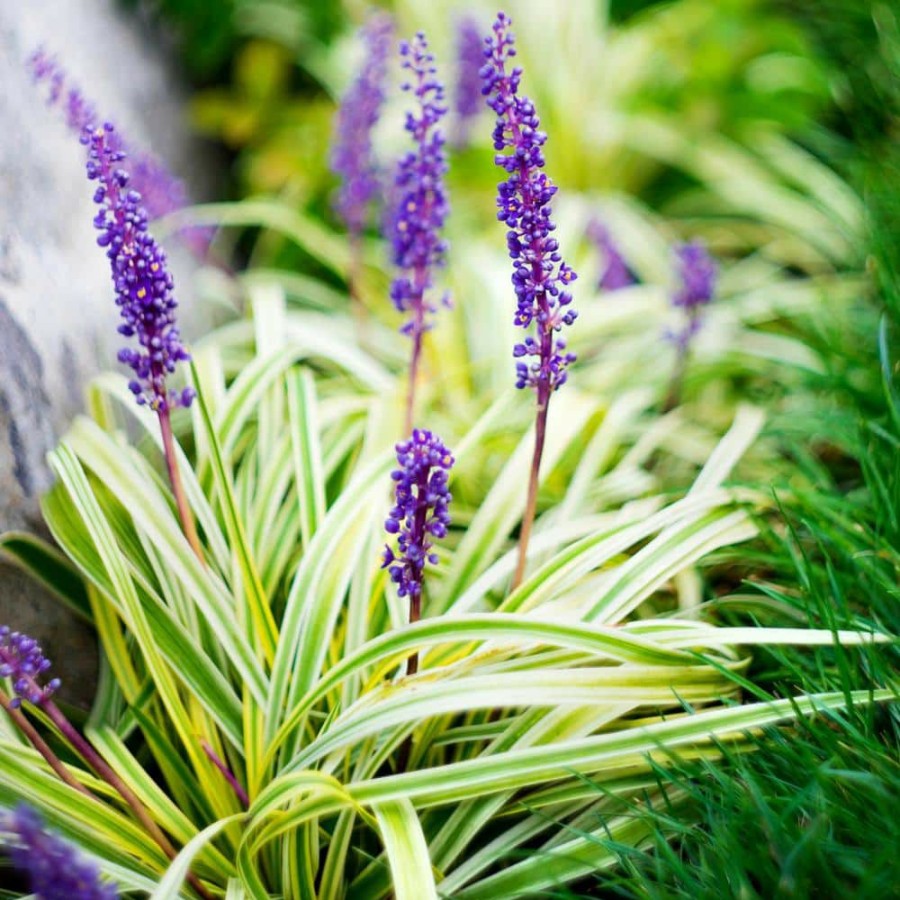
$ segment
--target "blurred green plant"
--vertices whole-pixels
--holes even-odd
[[[192,102],[192,119],[201,134],[218,139],[233,151],[243,151],[239,164],[239,176],[244,189],[252,193],[279,194],[297,205],[324,205],[327,199],[323,186],[327,178],[326,160],[331,132],[332,103],[323,97],[303,97],[291,91],[291,82],[295,66],[290,52],[283,45],[270,41],[257,39],[245,42],[235,54],[233,82],[229,89],[211,88],[197,95]]]

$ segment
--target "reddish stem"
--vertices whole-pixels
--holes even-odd
[[[349,235],[350,257],[348,276],[348,292],[355,306],[359,307],[358,313],[362,312],[361,296],[359,291],[362,269],[362,249],[361,234],[352,231]]]
[[[423,544],[425,539],[425,529],[428,509],[427,504],[420,503],[413,524],[413,541],[419,535]],[[421,617],[422,584],[420,582],[418,592],[410,595],[409,624],[419,621]],[[412,735],[410,734],[400,746],[398,756],[398,771],[407,771],[412,745]],[[418,671],[418,651],[414,651],[407,660],[406,677],[415,675]],[[418,496],[422,497],[427,490],[429,473],[426,468],[421,475],[417,485]]]
[[[97,799],[91,791],[75,779],[62,762],[18,708],[12,707],[10,699],[4,692],[0,690],[0,704],[13,721],[61,780],[78,791],[92,798]]]
[[[510,590],[515,590],[523,580],[527,559],[527,552],[536,511],[540,467],[545,443],[549,404],[550,391],[548,382],[542,380],[539,384],[537,390],[538,403],[535,427],[535,441],[528,487],[527,499],[519,538],[517,564]]]
[[[249,807],[250,803],[248,794],[244,788],[233,773],[205,739],[201,739],[201,746],[207,756],[228,782],[245,809]]]
[[[540,343],[540,363],[536,386],[537,404],[535,427],[535,441],[526,502],[518,544],[518,559],[510,590],[515,590],[523,580],[527,559],[527,551],[536,511],[540,467],[544,448],[552,382],[550,363],[553,353],[553,323],[546,285],[549,279],[543,263],[546,257],[545,238],[536,237],[529,244],[533,283],[544,288],[536,292],[538,310],[534,318]],[[520,189],[523,208],[531,215],[541,204],[534,196],[532,178],[533,171],[523,156],[518,163]],[[500,59],[499,69],[503,79],[501,91],[508,102],[507,110],[508,122],[513,146],[521,145],[521,128],[506,78],[504,61]]]
[[[661,407],[661,413],[668,413],[677,406],[680,402],[690,349],[690,331],[691,325],[687,325],[684,332],[678,340],[677,353],[667,392]]]
[[[680,401],[683,382],[686,369],[687,353],[685,348],[679,348],[678,354],[676,360],[670,379],[666,395],[660,408],[660,412],[664,414],[669,412],[675,408]]]
[[[428,504],[420,501],[428,492],[429,469],[424,467],[415,486],[420,500],[413,523],[411,541],[424,547],[427,538],[426,525],[428,510]],[[416,593],[410,595],[409,624],[415,623],[421,619],[421,601],[423,586],[420,582]],[[407,675],[414,675],[418,670],[418,653],[414,652],[408,659],[407,668]],[[421,573],[424,575],[424,568]]]
[[[414,623],[420,620],[421,616],[421,595],[415,595],[410,598],[410,609],[409,620],[410,624]],[[418,670],[418,652],[416,651],[408,659],[406,672],[407,676],[415,675]]]
[[[398,753],[397,772],[405,772],[408,768],[412,745],[412,734],[410,733],[400,746]],[[409,620],[410,624],[419,621],[421,617],[421,593],[410,597],[410,609]],[[406,677],[415,675],[418,671],[418,652],[414,651],[407,660]]]
[[[112,786],[122,797],[146,830],[160,847],[169,859],[175,859],[177,852],[165,834],[151,817],[140,800],[97,751],[74,727],[51,699],[45,699],[40,703],[43,709],[62,734],[95,772]],[[187,877],[193,887],[204,900],[213,899],[192,872]]]
[[[348,276],[348,291],[351,302],[351,311],[355,324],[357,339],[361,346],[367,343],[367,315],[360,288],[362,279],[363,262],[362,253],[362,239],[360,233],[351,231],[349,235],[350,257]]]
[[[423,321],[422,298],[420,293],[420,299],[415,308],[412,338],[413,342],[409,372],[409,381],[406,401],[404,425],[404,435],[412,434],[415,408],[415,396],[421,357],[423,333]]]
[[[175,450],[175,444],[169,409],[165,407],[157,410],[162,436],[165,460],[170,482],[176,502],[179,517],[183,531],[199,560],[203,563],[203,557],[199,539],[192,512],[188,503],[181,478]]]

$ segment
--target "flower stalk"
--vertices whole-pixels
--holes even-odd
[[[126,156],[113,125],[107,123],[100,127],[85,126],[81,140],[88,150],[87,174],[90,180],[98,182],[93,200],[101,207],[94,219],[94,226],[100,232],[97,241],[109,258],[116,297],[123,321],[117,330],[124,336],[137,338],[138,348],[128,347],[119,350],[118,359],[134,371],[129,387],[139,405],[146,405],[158,415],[167,469],[183,531],[199,559],[203,559],[195,524],[179,473],[170,416],[171,408],[189,406],[195,394],[190,386],[178,392],[168,388],[167,379],[175,370],[177,363],[189,360],[190,356],[181,341],[175,315],[174,281],[168,269],[166,255],[148,231],[148,216],[140,193],[130,187],[130,175],[120,164]]]
[[[79,785],[21,713],[20,708],[23,700],[40,707],[59,732],[88,765],[116,791],[131,809],[137,819],[170,860],[174,859],[177,852],[165,834],[149,814],[146,808],[137,796],[90,743],[72,724],[51,698],[60,685],[60,680],[56,677],[43,686],[38,679],[52,666],[36,640],[18,632],[13,632],[6,626],[0,626],[0,676],[10,679],[16,696],[12,698],[0,691],[0,703],[12,716],[23,732],[63,781],[81,792],[93,796],[87,789]],[[210,897],[195,875],[189,875],[192,885],[205,900]]]
[[[566,351],[566,341],[558,336],[563,326],[570,326],[577,316],[567,286],[577,278],[576,273],[562,260],[549,204],[557,189],[543,171],[545,163],[543,149],[546,139],[532,101],[518,93],[522,70],[518,67],[506,68],[516,53],[509,17],[500,12],[493,27],[493,35],[487,38],[484,53],[486,62],[481,71],[482,91],[498,118],[493,133],[496,163],[509,177],[498,186],[497,218],[508,226],[507,245],[513,264],[512,280],[518,303],[513,323],[526,330],[534,326],[535,332],[512,348],[517,362],[517,389],[533,388],[536,395],[535,441],[526,502],[519,539],[517,564],[511,587],[513,591],[522,581],[526,567],[527,552],[536,511],[540,467],[545,444],[550,397],[567,379],[567,367],[575,361],[575,355]]]
[[[201,747],[208,758],[224,777],[231,787],[244,809],[248,808],[250,804],[249,796],[244,788],[233,773],[205,739],[201,739]]]
[[[437,312],[437,306],[425,298],[433,283],[433,271],[444,264],[448,243],[439,235],[449,211],[443,178],[447,171],[444,134],[438,126],[446,111],[443,85],[436,78],[436,69],[424,35],[420,31],[411,42],[402,42],[400,50],[403,68],[409,72],[409,79],[402,88],[414,94],[418,108],[407,113],[405,127],[413,139],[415,149],[406,154],[398,163],[394,186],[395,206],[390,224],[393,261],[400,272],[391,285],[391,297],[398,311],[410,313],[410,318],[400,331],[412,338],[408,385],[405,407],[404,434],[412,433],[415,414],[415,400],[422,353],[423,335],[431,327],[426,316]]]
[[[672,300],[672,306],[682,311],[684,319],[682,327],[677,331],[667,333],[666,337],[676,346],[676,357],[669,383],[660,411],[666,414],[679,404],[691,346],[694,337],[702,327],[704,310],[713,299],[717,274],[715,262],[702,242],[695,241],[675,247],[675,253],[680,285]]]
[[[341,182],[334,204],[335,211],[347,227],[351,254],[347,287],[357,309],[361,310],[359,287],[363,266],[362,253],[362,235],[368,221],[371,206],[381,189],[378,167],[374,158],[372,134],[378,121],[385,98],[385,85],[387,77],[387,63],[393,31],[392,18],[385,14],[376,14],[369,19],[360,31],[367,55],[356,78],[342,98],[335,120],[335,133],[330,159],[331,170],[340,177]]]
[[[151,220],[156,220],[190,206],[191,200],[184,183],[170,172],[161,160],[136,145],[117,130],[108,137],[116,149],[126,152],[131,162],[130,186],[141,194],[142,205]],[[71,79],[56,58],[42,48],[38,48],[27,62],[34,81],[38,86],[45,86],[47,104],[63,113],[67,127],[79,136],[102,120],[95,106]],[[210,261],[210,247],[216,229],[202,226],[191,226],[180,230],[179,237],[199,261]]]
[[[13,722],[61,780],[77,791],[93,798],[94,794],[74,777],[34,727],[23,714],[18,706],[13,705],[15,701],[8,696],[4,691],[0,690],[0,705]]]
[[[439,556],[434,552],[432,538],[443,539],[450,524],[449,505],[452,498],[448,488],[448,474],[454,463],[453,456],[439,438],[428,430],[416,429],[409,440],[396,444],[398,468],[391,473],[395,485],[395,502],[385,522],[385,530],[391,535],[397,535],[397,553],[387,544],[383,554],[382,568],[389,568],[391,579],[398,587],[399,597],[409,597],[409,622],[417,622],[421,616],[424,574],[427,563],[436,564]],[[407,675],[415,674],[418,669],[418,654],[414,652],[407,662]]]
[[[205,562],[194,518],[183,485],[177,459],[169,409],[157,410],[163,443],[164,456],[170,483],[176,503],[176,507],[183,531],[195,554],[201,562]]]

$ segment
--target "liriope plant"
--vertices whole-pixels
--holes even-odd
[[[6,536],[3,547],[96,626],[105,672],[84,733],[182,852],[173,865],[59,733],[53,738],[60,758],[91,797],[62,781],[9,722],[0,741],[0,802],[10,806],[24,799],[55,829],[93,855],[122,890],[152,890],[156,897],[192,896],[189,871],[212,896],[516,896],[614,864],[616,855],[598,837],[639,843],[643,829],[618,802],[658,791],[654,767],[671,758],[711,757],[766,724],[846,704],[846,694],[741,704],[749,647],[764,643],[830,644],[836,635],[809,629],[717,628],[688,612],[673,615],[669,587],[718,549],[746,540],[755,533],[740,496],[722,486],[759,427],[760,414],[744,409],[681,498],[653,495],[635,475],[628,444],[654,440],[650,427],[592,440],[533,538],[534,566],[512,594],[506,588],[515,565],[514,530],[530,460],[527,439],[507,458],[488,494],[473,468],[484,444],[507,426],[500,402],[471,426],[447,435],[457,460],[450,486],[472,502],[439,543],[439,565],[428,570],[423,619],[413,624],[380,564],[395,430],[379,397],[328,395],[288,341],[256,357],[239,377],[228,380],[214,336],[195,351],[196,405],[176,424],[192,457],[183,457],[186,490],[203,538],[204,562],[198,560],[180,529],[170,492],[159,473],[162,447],[152,412],[134,405],[124,378],[106,375],[91,390],[91,416],[78,419],[50,458],[59,480],[44,501],[46,520],[65,556],[32,538]],[[597,417],[596,439],[614,411],[574,390],[560,395],[544,467],[550,484]],[[844,632],[836,638],[850,645],[878,637]],[[853,700],[887,700],[889,693],[862,691]],[[496,861],[519,854],[522,861],[499,871]],[[314,363],[341,367],[319,348]],[[411,654],[418,653],[418,673],[404,674]],[[588,489],[605,481],[617,497]],[[406,743],[409,756],[401,771],[397,755]],[[224,773],[247,793],[247,807]]]
[[[461,410],[434,401],[419,408],[447,445],[425,431],[400,444],[393,509],[389,491],[402,406],[396,373],[348,340],[341,323],[291,316],[271,282],[255,291],[251,318],[225,327],[194,348],[191,380],[197,403],[172,415],[179,443],[158,431],[152,409],[137,405],[124,378],[103,375],[90,392],[90,415],[78,419],[49,458],[58,480],[44,500],[45,519],[62,552],[23,534],[3,537],[3,549],[97,628],[103,668],[97,699],[82,730],[60,720],[35,682],[35,647],[19,636],[3,661],[25,708],[0,721],[0,805],[28,804],[62,837],[78,844],[119,889],[167,897],[520,897],[615,865],[614,844],[640,844],[651,826],[628,813],[637,797],[677,807],[679,793],[662,788],[657,769],[675,759],[712,759],[766,725],[857,703],[889,700],[890,690],[865,690],[747,703],[749,647],[768,644],[857,644],[886,639],[883,635],[801,629],[719,628],[698,616],[688,577],[717,551],[746,541],[756,533],[745,507],[760,500],[726,485],[762,425],[759,411],[741,406],[724,436],[647,415],[654,401],[642,384],[615,397],[569,385],[549,409],[536,489],[536,524],[521,574],[516,541],[533,461],[528,411],[501,391]],[[178,524],[182,506],[160,473],[176,463],[199,535],[192,541]],[[676,457],[692,476],[681,490],[659,484],[652,461]],[[384,550],[385,523],[402,536],[398,551]],[[418,448],[429,454],[425,474],[415,467]],[[413,594],[421,617],[411,616],[405,600]]]

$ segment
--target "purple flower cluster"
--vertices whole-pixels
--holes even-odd
[[[50,668],[51,662],[43,654],[42,649],[35,639],[15,631],[4,625],[0,627],[0,677],[9,678],[13,681],[13,689],[17,696],[11,700],[10,705],[14,708],[20,706],[23,699],[35,704],[39,704],[57,690],[61,683],[56,677],[43,686],[38,683],[38,678]]]
[[[467,144],[472,123],[482,109],[481,82],[480,71],[484,61],[483,50],[484,41],[477,23],[472,17],[467,16],[459,20],[457,27],[456,42],[457,76],[454,94],[454,110],[456,117],[456,144],[461,147]]]
[[[539,398],[545,399],[566,381],[568,367],[575,359],[574,354],[565,352],[566,342],[557,336],[563,325],[571,325],[578,313],[571,307],[572,295],[565,289],[578,276],[561,258],[557,240],[552,236],[555,226],[551,219],[550,201],[557,190],[543,170],[545,160],[542,148],[546,140],[532,102],[518,93],[522,70],[516,66],[507,72],[507,63],[516,54],[513,35],[508,31],[511,21],[502,11],[498,16],[483,53],[487,61],[481,70],[482,91],[498,118],[494,131],[495,163],[506,171],[509,177],[498,186],[497,217],[508,226],[507,244],[514,267],[512,281],[517,298],[515,324],[526,329],[537,322],[537,338],[529,337],[514,346],[514,358],[533,357],[534,362],[517,362],[517,388],[536,387]]]
[[[424,569],[427,561],[435,565],[439,558],[432,551],[433,544],[429,537],[440,539],[446,536],[450,520],[448,508],[451,498],[448,488],[448,473],[454,463],[453,457],[438,437],[427,430],[415,429],[410,440],[396,444],[398,468],[391,473],[395,484],[395,504],[385,521],[385,529],[390,535],[398,534],[398,554],[386,545],[382,567],[389,567],[392,580],[399,586],[398,595],[416,600],[421,596]]]
[[[189,200],[184,184],[172,174],[160,160],[127,142],[118,131],[110,138],[114,150],[126,152],[132,161],[131,184],[142,195],[144,207],[150,219],[156,219],[188,205]],[[48,105],[62,108],[68,127],[80,136],[86,127],[94,127],[102,121],[94,105],[85,97],[80,89],[68,81],[67,74],[56,58],[40,48],[29,58],[29,66],[35,82],[49,85]],[[201,236],[205,241],[203,252],[207,251],[211,235],[211,229],[197,228],[186,230],[192,244]]]
[[[344,96],[337,114],[335,138],[330,161],[332,171],[343,179],[334,206],[352,235],[360,235],[365,227],[369,205],[378,192],[380,185],[372,151],[372,131],[377,122],[385,96],[385,83],[387,75],[387,64],[394,24],[388,14],[373,15],[362,29],[362,37],[366,45],[366,59],[356,79]]]
[[[136,376],[128,385],[140,405],[147,404],[156,411],[163,412],[176,405],[189,406],[194,392],[189,387],[178,393],[167,391],[166,377],[174,371],[176,363],[190,358],[183,346],[175,322],[176,302],[173,295],[173,279],[167,268],[165,255],[148,231],[148,217],[139,192],[129,188],[129,174],[119,166],[125,155],[112,124],[83,130],[82,141],[88,149],[87,178],[99,182],[93,198],[101,208],[93,221],[100,234],[98,244],[105,248],[110,262],[117,303],[124,321],[117,330],[126,337],[136,336],[141,349],[125,348],[119,352],[118,359],[132,368]]]
[[[403,272],[391,284],[391,297],[399,312],[411,311],[413,315],[402,331],[415,337],[425,331],[424,315],[437,311],[434,304],[425,305],[424,294],[432,285],[432,270],[444,264],[447,245],[439,233],[449,212],[449,207],[443,177],[448,169],[444,147],[445,139],[438,125],[446,110],[443,85],[435,78],[436,70],[424,34],[419,31],[412,42],[402,42],[400,49],[403,68],[410,73],[410,80],[403,85],[403,90],[412,92],[418,102],[418,110],[407,113],[405,127],[414,140],[415,150],[407,153],[398,162],[394,186],[394,205],[390,228],[393,262]]]
[[[598,284],[600,290],[611,292],[635,284],[636,279],[620,252],[608,229],[600,220],[595,218],[588,225],[587,234],[601,255],[603,268]]]
[[[74,847],[55,834],[46,830],[39,815],[28,806],[21,805],[0,821],[0,827],[14,838],[10,853],[14,868],[28,875],[30,891],[42,900],[115,900],[119,895],[115,885],[101,882],[97,865],[80,855]]]
[[[701,317],[703,308],[711,302],[713,298],[717,273],[715,262],[702,242],[695,241],[677,246],[675,252],[678,269],[679,287],[672,299],[673,306],[682,309],[686,317],[686,323],[681,331],[671,336],[675,343],[681,347],[685,347],[699,330],[702,323]]]

